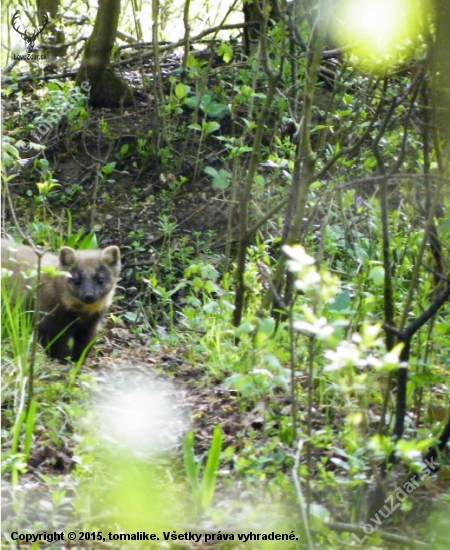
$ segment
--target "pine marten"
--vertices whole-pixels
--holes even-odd
[[[40,313],[38,323],[39,338],[49,356],[64,362],[67,360],[78,361],[95,337],[101,322],[112,301],[121,267],[120,252],[118,246],[110,246],[104,249],[76,251],[64,245],[59,252],[59,256],[49,253],[42,255],[41,268],[55,267],[58,271],[65,271],[64,275],[52,275],[45,270],[41,271],[41,279],[39,291],[39,307]],[[11,272],[7,285],[11,290],[13,297],[26,290],[27,299],[35,297],[35,291],[32,287],[33,281],[36,285],[36,271],[38,264],[38,257],[31,247],[14,243],[2,238],[1,266]],[[33,276],[29,278],[30,269]]]

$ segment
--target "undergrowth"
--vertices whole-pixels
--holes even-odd
[[[83,533],[70,548],[124,548],[175,547],[184,543],[183,533],[199,534],[217,548],[279,548],[278,539],[251,540],[248,533],[286,534],[285,548],[356,548],[365,540],[365,548],[420,547],[447,548],[449,533],[448,450],[438,446],[449,420],[450,341],[448,287],[449,202],[443,139],[425,117],[430,108],[424,55],[414,68],[381,76],[362,73],[346,59],[323,64],[318,34],[310,31],[309,13],[294,34],[289,21],[270,22],[262,9],[258,53],[244,57],[233,42],[223,40],[204,57],[192,48],[164,82],[141,84],[156,105],[117,126],[117,117],[93,113],[81,91],[66,83],[47,83],[39,90],[39,100],[21,93],[21,108],[5,121],[3,185],[12,236],[55,250],[64,245],[91,249],[111,240],[119,242],[125,266],[106,332],[106,354],[95,357],[95,368],[52,364],[36,345],[29,305],[16,301],[2,288],[2,461],[5,497],[3,543],[13,549],[12,533],[32,534],[58,531]],[[65,145],[51,161],[42,154],[53,131]],[[156,535],[160,542],[119,541],[118,537],[138,531]],[[75,151],[65,179],[54,166]],[[33,541],[31,548],[61,548],[59,541]],[[32,160],[21,160],[25,135]],[[19,90],[14,74],[6,96]]]

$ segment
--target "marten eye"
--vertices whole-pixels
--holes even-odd
[[[104,277],[100,276],[98,277],[97,278],[97,284],[99,285],[103,285],[105,281]]]
[[[82,277],[81,277],[77,274],[71,274],[69,278],[69,281],[75,286],[80,286],[82,283]]]

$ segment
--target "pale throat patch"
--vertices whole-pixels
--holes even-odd
[[[67,293],[62,296],[61,300],[63,304],[66,309],[88,314],[92,315],[97,313],[101,313],[107,309],[111,305],[113,293],[111,290],[107,295],[96,301],[90,304],[87,304],[81,300]]]

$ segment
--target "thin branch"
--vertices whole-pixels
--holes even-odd
[[[302,492],[301,485],[299,479],[298,473],[300,465],[300,461],[301,451],[304,443],[301,439],[298,444],[297,452],[295,456],[294,467],[293,465],[292,473],[294,484],[296,491],[299,504],[301,517],[306,536],[308,547],[310,550],[314,550],[314,546],[311,535],[310,531],[307,517],[306,512],[306,503]]]
[[[377,529],[376,533],[381,539],[405,545],[409,548],[428,548],[429,544],[424,542],[408,538],[403,536],[385,532]],[[364,538],[368,536],[364,530],[364,526],[337,522],[331,522],[329,523],[325,523],[325,526],[334,531],[339,532],[349,532]]]
[[[404,339],[406,341],[410,340],[415,333],[430,319],[432,318],[446,301],[450,299],[450,284],[444,290],[435,300],[426,311],[412,322],[411,322],[407,328],[403,331]]]

